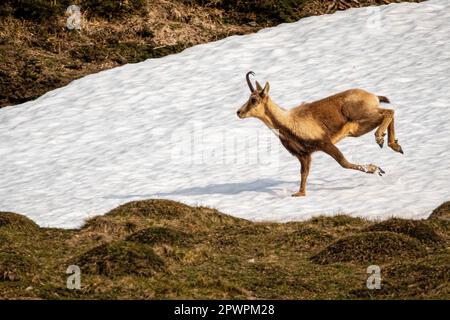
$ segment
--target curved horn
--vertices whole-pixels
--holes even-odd
[[[252,71],[249,71],[246,75],[246,80],[248,85],[251,92],[254,92],[255,90],[250,80],[250,75],[254,76],[256,74]]]

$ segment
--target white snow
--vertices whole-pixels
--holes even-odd
[[[84,77],[30,102],[0,109],[0,210],[25,214],[42,226],[79,227],[86,218],[101,214],[127,201],[154,198],[167,198],[193,205],[211,206],[229,214],[254,220],[304,220],[314,215],[343,213],[375,219],[392,217],[426,218],[435,207],[450,198],[450,38],[450,1],[435,0],[421,3],[405,3],[373,8],[353,9],[331,15],[307,18],[295,23],[282,25],[245,36],[233,36],[217,42],[192,47],[179,54],[128,65]],[[299,186],[299,163],[280,144],[274,134],[256,119],[239,120],[235,113],[250,95],[243,76],[250,70],[255,71],[258,81],[270,80],[272,99],[283,107],[290,108],[304,101],[312,101],[349,88],[358,87],[390,98],[396,113],[396,133],[406,155],[400,155],[386,147],[379,149],[372,132],[358,139],[348,138],[337,145],[350,161],[362,164],[373,163],[387,171],[384,177],[343,169],[330,157],[322,153],[314,153],[307,198],[290,198]]]

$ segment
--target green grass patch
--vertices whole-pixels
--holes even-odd
[[[364,231],[385,231],[398,233],[407,235],[418,240],[423,243],[434,245],[440,243],[443,241],[433,226],[425,221],[419,220],[412,220],[393,218],[388,220],[375,224],[365,229]]]
[[[434,220],[435,219],[440,219],[450,221],[450,201],[447,201],[434,210],[433,211],[429,218],[430,219]]]
[[[30,219],[22,215],[14,213],[8,212],[0,212],[0,230],[6,228],[10,229],[27,231],[32,232],[36,232],[40,227]]]
[[[82,271],[91,274],[102,275],[114,277],[128,275],[132,275],[149,276],[153,275],[155,271],[163,269],[163,262],[150,246],[138,244],[139,243],[124,241],[101,245],[92,249],[80,256],[75,264],[80,266]]]
[[[426,248],[417,240],[398,233],[385,232],[366,232],[339,239],[322,250],[317,254],[311,257],[311,260],[319,264],[326,264],[340,262],[349,262],[371,264],[381,264],[392,259],[413,258],[426,254]]]

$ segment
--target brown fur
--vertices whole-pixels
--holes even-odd
[[[256,82],[257,89],[252,92],[248,101],[237,111],[240,118],[255,117],[264,122],[269,128],[277,130],[278,135],[282,144],[290,153],[298,158],[301,164],[301,182],[299,192],[294,193],[293,196],[304,196],[306,192],[306,181],[309,173],[311,161],[311,154],[316,151],[322,151],[333,157],[342,167],[370,173],[377,172],[381,175],[385,172],[380,168],[372,164],[365,165],[351,164],[334,144],[347,137],[358,137],[378,128],[375,133],[376,142],[383,147],[385,131],[388,130],[388,145],[395,151],[403,153],[402,149],[395,138],[394,123],[394,111],[390,109],[384,109],[380,107],[379,102],[390,102],[386,97],[375,95],[360,89],[348,90],[311,103],[304,103],[290,110],[283,109],[274,103],[269,96],[269,83],[263,88]]]

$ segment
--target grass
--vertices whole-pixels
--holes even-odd
[[[0,213],[0,298],[43,299],[159,299],[167,298],[268,299],[450,299],[450,254],[449,250],[450,224],[445,218],[450,214],[448,203],[442,204],[429,219],[416,221],[395,218],[379,222],[339,215],[334,217],[318,217],[302,222],[276,223],[256,223],[226,215],[210,208],[189,206],[169,200],[148,200],[131,202],[120,206],[103,215],[89,219],[81,229],[71,230],[41,228],[25,217],[14,213]],[[367,267],[375,263],[381,267],[382,290],[366,289]],[[79,265],[82,273],[81,290],[66,289],[67,267],[73,264]]]
[[[430,219],[436,220],[439,219],[450,221],[450,201],[444,203],[434,210],[433,211],[430,217]]]
[[[320,264],[326,264],[340,262],[347,262],[358,263],[368,265],[379,265],[390,260],[398,260],[404,258],[415,258],[427,254],[425,247],[420,244],[417,240],[402,234],[391,232],[384,232],[364,232],[343,238],[331,244],[312,257],[311,260]]]
[[[119,241],[111,243],[103,244],[92,249],[87,252],[82,254],[74,263],[82,268],[83,271],[89,274],[95,274],[109,276],[140,275],[145,276],[151,276],[155,271],[163,269],[164,263],[162,259],[156,254],[151,246],[144,243],[125,241]]]
[[[15,281],[26,280],[30,278],[36,271],[36,262],[31,255],[26,253],[15,251],[9,251],[5,250],[0,253],[0,281]]]
[[[419,241],[425,244],[436,244],[442,242],[441,238],[432,225],[428,224],[423,221],[417,220],[410,220],[394,218],[386,221],[381,222],[377,224],[373,225],[366,229],[366,231],[374,231],[383,232],[381,231],[393,232],[406,235]]]

